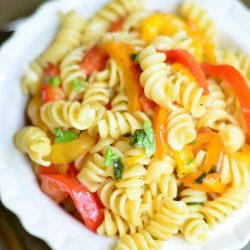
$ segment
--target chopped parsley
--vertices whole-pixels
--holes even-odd
[[[185,204],[189,205],[203,205],[203,203],[201,202],[189,202]]]
[[[204,173],[198,177],[194,182],[194,183],[198,184],[202,184],[204,179],[205,178],[207,174],[205,173]]]
[[[47,84],[53,88],[58,87],[56,86],[60,85],[61,82],[59,77],[57,76],[51,76],[47,78]]]
[[[190,159],[186,161],[186,164],[189,165],[193,163],[194,161],[194,159]]]
[[[188,144],[190,145],[195,145],[196,144],[196,140],[193,140],[193,141]]]
[[[143,128],[144,129],[137,129],[134,134],[131,138],[130,141],[130,145],[140,147],[144,147],[146,154],[147,158],[148,157],[152,156],[155,151],[155,144],[154,131],[152,127],[152,123],[148,120],[149,121],[145,121]]]
[[[76,79],[72,81],[72,89],[74,92],[78,92],[84,88],[85,88],[85,82],[83,80],[79,79]]]
[[[113,166],[114,177],[117,179],[121,179],[124,170],[124,166],[121,161],[120,156],[116,153],[113,152],[111,148],[108,148],[105,155],[105,166]]]
[[[64,143],[69,142],[77,138],[78,138],[78,134],[76,132],[70,131],[68,130],[64,131],[60,128],[59,128],[54,131],[55,141],[55,143]]]

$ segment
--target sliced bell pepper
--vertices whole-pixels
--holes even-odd
[[[114,32],[119,31],[122,29],[125,19],[123,18],[121,18],[116,21],[117,22],[112,23],[108,31],[110,32]]]
[[[202,166],[198,168],[195,172],[189,174],[180,180],[181,182],[188,186],[192,188],[201,190],[207,192],[219,192],[217,193],[223,192],[225,187],[220,183],[219,179],[221,175],[223,161],[224,155],[224,151],[225,151],[223,142],[221,138],[217,132],[213,132],[209,129],[203,129],[198,132],[197,136],[196,141],[193,145],[189,145],[195,154],[202,149],[206,151],[206,157]]]
[[[177,151],[174,152],[174,158],[176,162],[177,168],[177,174],[178,178],[182,178],[188,174],[192,173],[193,172],[197,169],[197,166],[195,160],[194,154],[191,148],[187,145],[183,148],[183,150],[179,152]]]
[[[155,154],[156,158],[160,159],[164,159],[165,156],[169,154],[170,154],[170,149],[168,145],[167,135],[168,111],[166,108],[159,106],[158,105],[155,109],[153,120],[154,122],[155,137],[156,143],[156,150]]]
[[[247,83],[247,82],[238,70],[233,67],[229,65],[216,65],[208,63],[202,63],[201,66],[205,74],[206,74],[213,77],[218,77],[222,79],[228,83],[230,85],[238,99],[244,116],[247,129],[248,139],[249,141],[250,135],[250,89]]]
[[[110,57],[114,59],[120,68],[122,72],[128,98],[128,100],[129,112],[133,112],[132,113],[136,111],[141,110],[141,107],[139,97],[141,92],[141,88],[139,80],[140,76],[138,72],[138,67],[135,62],[131,59],[131,54],[132,54],[136,53],[132,45],[123,43],[115,42],[108,42],[103,44],[103,50],[107,53],[108,53]]]
[[[181,49],[174,49],[172,50],[167,50],[162,52],[166,54],[168,64],[169,63],[179,63],[186,67],[188,69],[199,84],[204,90],[203,94],[205,95],[209,93],[208,86],[206,79],[206,77],[203,71],[200,66],[200,65],[196,60],[188,51]]]
[[[186,31],[187,35],[192,38],[192,44],[195,50],[195,56],[197,60],[201,61],[203,52],[202,45],[198,39],[197,39],[195,34],[185,22],[176,16],[165,13],[163,14],[158,14],[152,15],[145,19],[144,20],[142,24],[141,32],[141,36],[143,40],[149,43],[152,39],[159,35],[164,35],[171,36],[182,30]]]
[[[95,46],[88,51],[86,53],[80,65],[80,67],[83,72],[87,77],[89,76],[96,71],[100,71],[104,69],[105,66],[108,59],[108,57],[107,53],[100,49],[99,47]]]
[[[60,75],[60,71],[59,67],[51,64],[48,64],[48,65],[44,72],[42,79],[42,87],[41,91],[42,97],[42,102],[45,103],[52,101],[54,101],[61,100],[65,98],[65,94],[61,88],[59,86],[53,87],[48,84],[48,78],[51,77],[59,77]]]
[[[96,194],[89,192],[86,187],[81,184],[75,177],[68,175],[51,175],[43,174],[40,176],[41,184],[41,190],[47,194],[57,202],[63,201],[66,197],[70,196],[73,201],[76,208],[88,228],[94,231],[97,229],[102,222],[104,217],[103,214],[102,207],[100,207],[100,202],[96,202],[98,198]]]
[[[96,143],[97,139],[87,134],[87,132],[82,132],[78,138],[72,141],[66,143],[52,144],[51,149],[51,153],[47,158],[51,163],[56,164],[65,164],[73,162],[76,158],[82,155],[87,154],[91,147]]]

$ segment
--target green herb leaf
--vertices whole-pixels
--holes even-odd
[[[56,86],[60,85],[61,82],[59,77],[57,76],[51,76],[47,78],[47,84],[51,86],[53,88],[58,87]]]
[[[76,79],[72,81],[72,89],[74,92],[78,92],[84,88],[85,86],[85,82],[83,80],[79,79]]]
[[[132,53],[131,52],[130,57],[134,62],[138,63],[138,55],[134,53]]]
[[[207,174],[205,173],[204,173],[198,177],[194,182],[194,183],[198,184],[202,184],[204,179],[205,178]]]
[[[60,129],[56,129],[54,133],[55,137],[55,143],[64,143],[69,142],[77,138],[78,138],[78,134],[75,132],[67,130],[69,131],[63,131],[63,130],[59,128]]]
[[[158,238],[153,235],[151,235],[153,239],[154,240],[158,240]]]
[[[143,128],[144,129],[137,129],[134,134],[131,138],[130,141],[130,145],[136,146],[139,147],[144,147],[147,157],[150,157],[155,151],[155,144],[154,133],[151,122],[149,121],[145,121]]]
[[[203,205],[203,203],[201,202],[189,202],[185,204],[189,205]]]
[[[124,166],[121,161],[120,158],[119,159],[115,159],[113,162],[114,177],[117,179],[121,179],[122,177],[123,172],[124,170]]]
[[[193,141],[188,144],[190,145],[195,145],[196,144],[196,140],[193,140]]]
[[[190,159],[186,161],[186,164],[189,165],[193,163],[194,161],[194,159]]]
[[[107,150],[105,156],[105,166],[112,166],[114,162],[114,160],[116,160],[120,158],[118,154],[114,153],[111,148],[107,148]]]

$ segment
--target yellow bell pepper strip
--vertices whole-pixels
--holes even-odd
[[[155,134],[156,146],[156,150],[155,154],[156,158],[161,159],[162,159],[171,152],[168,144],[167,137],[167,125],[168,111],[166,108],[159,106],[158,105],[155,109],[154,115],[153,117]]]
[[[78,138],[69,142],[64,143],[52,144],[52,148],[51,153],[47,158],[47,160],[51,161],[52,164],[64,164],[72,162],[78,157],[82,155],[87,154],[91,147],[96,143],[97,139],[87,134],[87,132],[82,132]]]
[[[159,35],[164,35],[171,36],[182,30],[186,31],[188,38],[189,36],[192,40],[192,46],[194,47],[195,51],[195,56],[199,62],[200,60],[201,62],[203,51],[201,42],[197,38],[195,34],[185,22],[176,16],[165,13],[163,14],[157,14],[150,16],[143,21],[141,31],[141,35],[142,39],[148,43],[154,38]]]
[[[206,79],[206,77],[203,71],[200,66],[200,65],[196,60],[188,51],[181,49],[174,49],[170,50],[163,51],[166,55],[168,64],[169,63],[178,63],[184,66],[188,69],[199,84],[204,90],[203,94],[205,95],[209,93],[208,86]]]
[[[195,144],[190,146],[195,154],[202,149],[206,151],[206,157],[202,166],[200,167],[194,172],[188,175],[181,179],[181,182],[190,187],[196,189],[201,190],[207,192],[215,192],[220,193],[224,191],[225,187],[220,181],[220,180],[225,148],[224,150],[224,145],[222,140],[218,133],[214,132],[209,129],[204,129],[199,131],[196,140]]]
[[[174,159],[176,160],[177,168],[177,174],[178,178],[182,178],[189,174],[193,172],[197,169],[197,166],[195,160],[194,154],[190,146],[188,145],[186,145],[183,149],[182,151],[178,152],[179,151],[174,151]]]
[[[217,63],[217,57],[216,57],[214,44],[211,43],[203,34],[197,25],[195,21],[191,20],[187,20],[186,22],[189,27],[193,32],[196,37],[197,40],[201,41],[201,42],[203,46],[203,51],[204,55],[203,56],[205,61],[212,63]]]
[[[247,128],[247,139],[249,142],[250,138],[250,89],[247,83],[247,82],[238,70],[233,67],[229,65],[216,65],[208,63],[202,63],[201,66],[205,74],[206,74],[213,77],[217,77],[223,79],[227,83],[230,85],[238,99],[245,119],[245,123]]]

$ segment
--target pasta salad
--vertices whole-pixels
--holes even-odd
[[[142,0],[112,0],[87,20],[73,11],[59,14],[61,24],[54,39],[45,51],[32,61],[22,80],[22,91],[30,97],[26,110],[29,124],[14,135],[14,140],[17,148],[29,156],[40,184],[41,190],[92,231],[110,237],[120,235],[115,250],[160,249],[163,242],[178,234],[191,243],[200,243],[207,240],[209,230],[226,219],[247,200],[250,183],[250,147],[249,143],[250,127],[250,57],[232,48],[224,48],[221,44],[215,24],[200,4],[192,0],[184,0],[176,14],[146,10]]]

